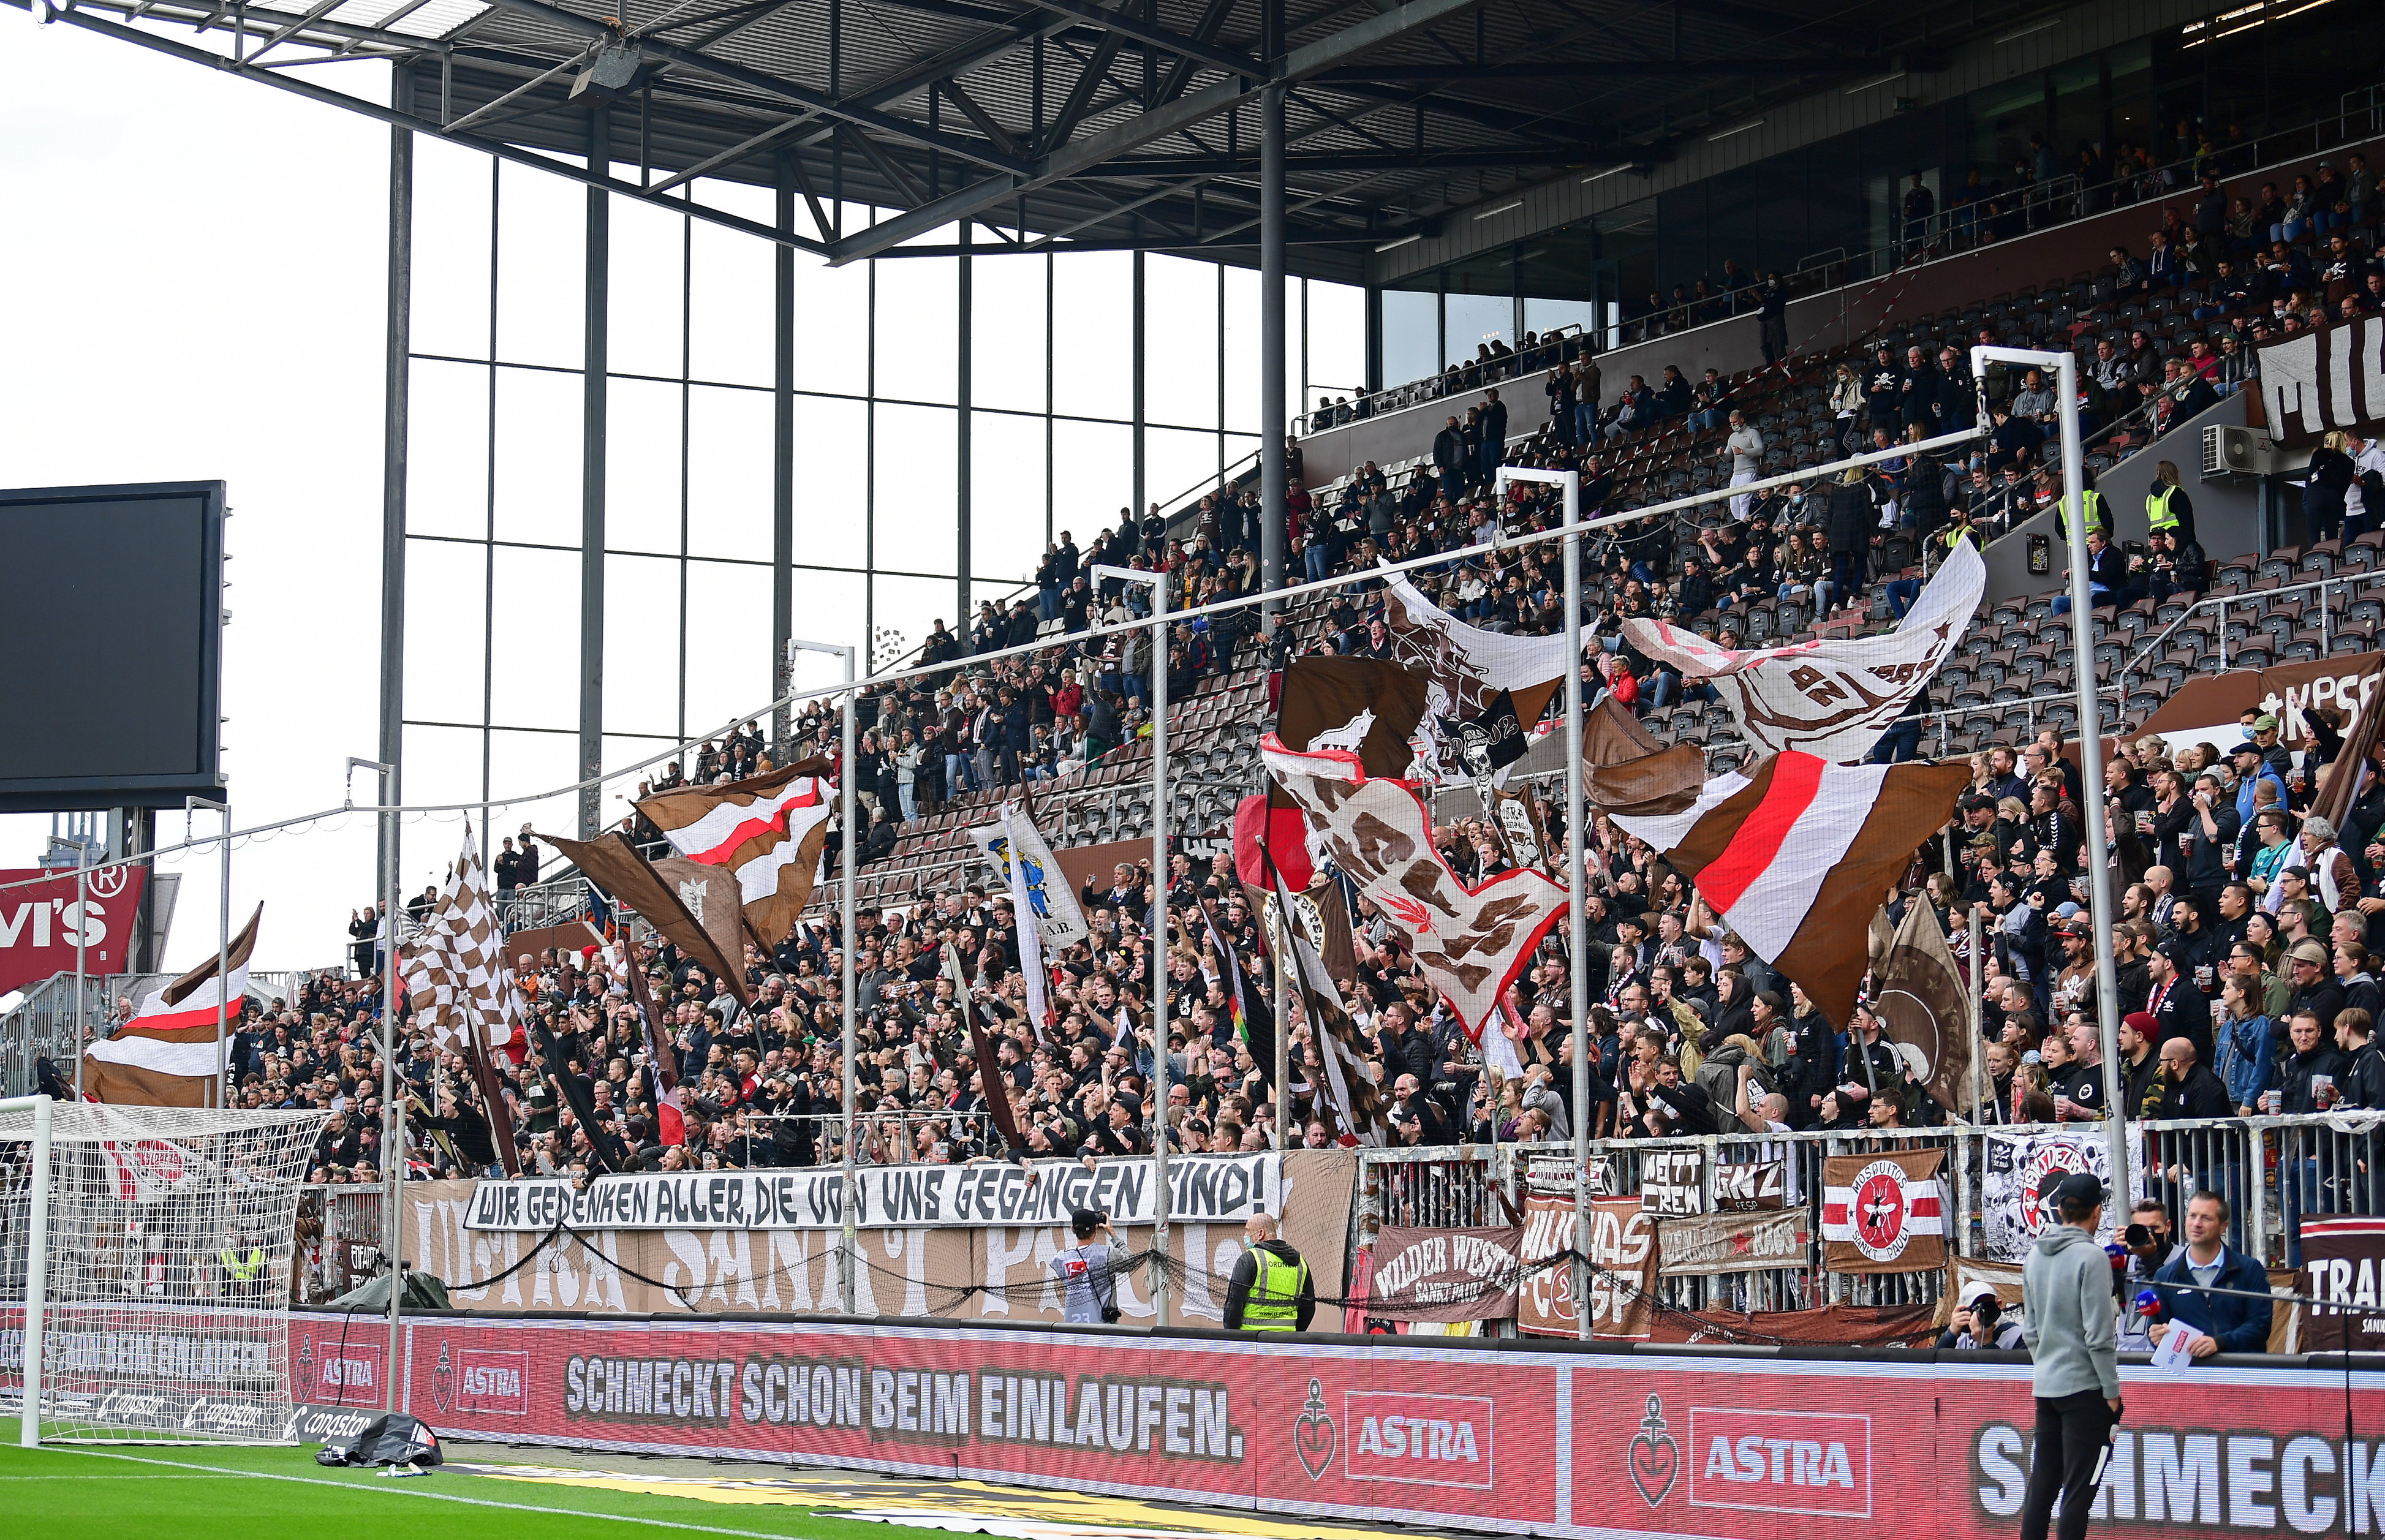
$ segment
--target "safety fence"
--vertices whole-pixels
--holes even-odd
[[[384,1269],[385,1191],[380,1186],[323,1186],[303,1193],[297,1212],[293,1298],[299,1303],[318,1304],[344,1294]]]
[[[2104,1124],[2076,1124],[1905,1130],[1862,1129],[1592,1142],[1586,1184],[1592,1199],[1636,1199],[1659,1215],[1712,1214],[1742,1204],[1805,1214],[1804,1256],[1799,1264],[1662,1278],[1659,1303],[1679,1310],[1778,1311],[1841,1305],[1880,1307],[1935,1304],[1947,1284],[1946,1271],[1864,1273],[1826,1269],[1820,1215],[1827,1187],[1824,1162],[1837,1157],[1942,1152],[1946,1249],[1964,1259],[2017,1263],[2043,1221],[2033,1194],[2046,1174],[2083,1168],[2109,1179]],[[2229,1204],[2231,1245],[2281,1266],[2301,1262],[2300,1220],[2324,1214],[2385,1215],[2385,1113],[2360,1112],[2316,1115],[2129,1123],[2129,1198],[2161,1201],[2179,1229],[2187,1201],[2198,1191],[2218,1192]],[[1353,1239],[1369,1245],[1380,1227],[1458,1228],[1511,1223],[1528,1198],[1572,1193],[1572,1146],[1543,1144],[1362,1151]],[[2115,1204],[2105,1217],[2113,1227],[2127,1223],[2126,1204]]]

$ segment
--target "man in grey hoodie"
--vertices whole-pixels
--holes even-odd
[[[2021,1540],[2044,1540],[2056,1497],[2062,1499],[2058,1540],[2083,1538],[2111,1437],[2122,1410],[2117,1370],[2115,1305],[2110,1258],[2094,1240],[2105,1196],[2101,1182],[2090,1174],[2073,1172],[2050,1193],[2062,1223],[2041,1236],[2024,1263],[2025,1343],[2033,1359],[2032,1386],[2037,1407],[2034,1450],[2019,1529]]]

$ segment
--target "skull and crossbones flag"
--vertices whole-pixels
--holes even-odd
[[[1542,938],[1567,910],[1567,891],[1542,870],[1519,868],[1502,873],[1469,889],[1434,845],[1430,813],[1410,781],[1368,776],[1355,752],[1294,753],[1272,734],[1261,742],[1267,766],[1285,793],[1299,806],[1334,863],[1405,936],[1417,962],[1477,1042],[1502,993],[1526,964]]]
[[[1946,1196],[1943,1149],[1913,1149],[1825,1158],[1824,1165],[1823,1239],[1825,1267],[1829,1272],[1853,1273],[1931,1273],[1946,1267]]]

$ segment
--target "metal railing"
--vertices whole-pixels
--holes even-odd
[[[54,1059],[70,1081],[81,1045],[78,1038],[77,975],[66,972],[27,986],[18,1005],[0,1019],[0,1095],[31,1094],[37,1060]],[[173,974],[84,975],[84,1013],[94,1037],[105,1035],[122,1019],[124,1002],[133,1004],[180,975]],[[334,969],[250,973],[246,998],[262,1002],[294,999],[302,983],[316,972],[342,973]]]
[[[1950,1249],[1960,1257],[2018,1263],[2018,1253],[1990,1257],[1989,1137],[2059,1134],[2101,1143],[2102,1124],[2077,1124],[1900,1130],[1829,1130],[1592,1142],[1595,1190],[1613,1198],[1644,1197],[1643,1175],[1659,1157],[1697,1156],[1696,1212],[1715,1212],[1717,1177],[1758,1160],[1784,1161],[1783,1207],[1808,1215],[1806,1254],[1801,1265],[1663,1278],[1658,1297],[1664,1306],[1683,1310],[1775,1311],[1835,1304],[1889,1306],[1935,1303],[1944,1287],[1946,1273],[1836,1273],[1824,1268],[1819,1217],[1826,1159],[1898,1149],[1943,1149]],[[2200,1191],[2216,1191],[2230,1204],[2230,1243],[2248,1254],[2290,1266],[2300,1261],[2299,1223],[2304,1214],[2385,1214],[2385,1112],[2193,1121],[2132,1121],[2131,1195],[2163,1202],[2177,1236],[2188,1199]],[[1572,1148],[1568,1143],[1362,1150],[1353,1239],[1369,1245],[1380,1225],[1467,1226],[1504,1223],[1528,1189],[1569,1194]],[[1556,1185],[1534,1185],[1534,1167],[1555,1168]],[[2107,1216],[2115,1226],[2128,1222],[2117,1204]]]

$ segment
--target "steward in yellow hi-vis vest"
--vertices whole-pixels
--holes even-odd
[[[1315,1312],[1316,1301],[1310,1268],[1295,1248],[1279,1238],[1278,1223],[1271,1215],[1255,1213],[1245,1224],[1246,1247],[1230,1277],[1224,1305],[1224,1327],[1229,1330],[1287,1332],[1307,1330]]]

